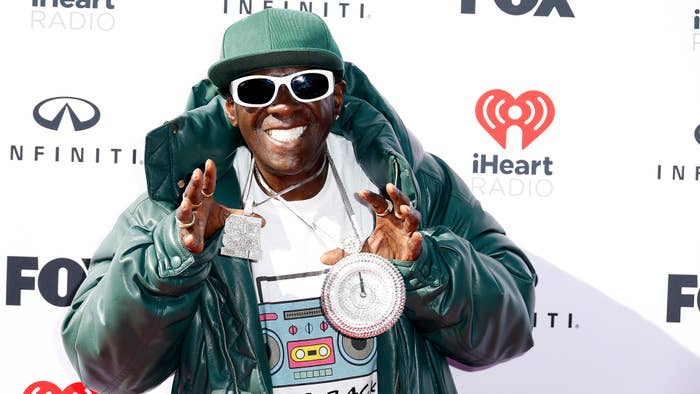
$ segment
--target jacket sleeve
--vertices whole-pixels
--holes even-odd
[[[200,287],[207,276],[211,264],[205,254],[214,253],[210,247],[196,257],[180,246],[174,212],[142,195],[119,219],[111,232],[97,250],[90,265],[86,279],[78,290],[63,324],[62,335],[65,348],[74,367],[87,386],[99,392],[117,392],[121,393],[142,392],[158,384],[168,377],[179,361],[178,351],[179,343],[195,310]]]
[[[524,352],[533,345],[531,320],[534,311],[536,275],[527,257],[507,236],[495,219],[484,211],[466,186],[448,166],[436,157],[426,154],[415,174],[420,189],[421,201],[423,247],[420,257],[414,262],[394,261],[405,280],[407,300],[404,313],[420,332],[445,355],[470,366],[485,366],[514,357]]]

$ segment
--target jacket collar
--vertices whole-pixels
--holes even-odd
[[[176,205],[180,200],[194,168],[202,168],[207,158],[211,158],[220,170],[219,183],[225,176],[233,188],[241,188],[226,169],[231,168],[235,150],[244,144],[240,131],[230,124],[224,110],[224,100],[217,93],[211,81],[205,80],[193,87],[188,103],[187,111],[178,117],[149,132],[146,138],[145,165],[148,191],[150,198]],[[422,151],[393,110],[378,93],[359,69],[350,63],[346,63],[345,81],[348,87],[344,99],[344,107],[340,117],[334,124],[331,131],[352,141],[357,160],[370,179],[378,186],[392,182],[409,196],[415,207],[419,204],[418,190],[411,168],[415,168],[422,159]],[[236,206],[240,203],[235,196],[233,201],[221,202]]]

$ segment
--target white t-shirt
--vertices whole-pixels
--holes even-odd
[[[355,235],[335,178],[329,168],[324,186],[317,195],[307,200],[285,202],[309,223],[315,223],[323,232],[315,232],[279,201],[273,199],[255,208],[254,212],[266,218],[266,225],[261,231],[262,259],[251,262],[264,338],[267,345],[274,393],[352,394],[376,393],[377,371],[376,339],[357,340],[344,337],[328,324],[321,310],[319,298],[323,281],[329,268],[320,262],[320,256],[327,251],[337,248],[341,239]],[[360,238],[363,242],[371,233],[374,227],[374,216],[370,208],[355,195],[361,188],[378,192],[355,159],[351,142],[331,133],[327,140],[328,149],[337,169],[359,223]],[[246,148],[239,148],[234,163],[240,184],[244,186],[250,167],[250,154]],[[267,196],[253,180],[249,197],[256,201],[263,201]]]

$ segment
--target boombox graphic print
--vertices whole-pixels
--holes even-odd
[[[290,300],[282,300],[279,284],[310,287],[318,286],[328,270],[320,271],[278,276],[258,276],[256,280],[259,301],[260,319],[275,391],[279,392],[278,388],[290,388],[304,385],[304,392],[328,394],[363,393],[376,392],[376,338],[358,339],[346,337],[335,330],[324,318],[319,297]]]

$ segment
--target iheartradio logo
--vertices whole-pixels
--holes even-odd
[[[59,386],[51,382],[45,381],[39,381],[34,383],[33,383],[26,388],[23,394],[93,394],[99,394],[96,392],[88,389],[80,382],[76,382],[71,384],[62,390]]]
[[[500,89],[494,89],[483,94],[477,102],[475,110],[478,122],[501,147],[506,148],[507,136],[508,129],[512,126],[518,126],[522,132],[522,149],[526,148],[546,130],[552,122],[555,114],[554,102],[545,94],[534,90],[528,91],[515,98],[509,93]]]

